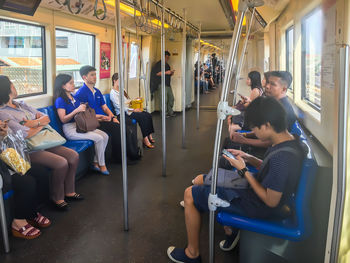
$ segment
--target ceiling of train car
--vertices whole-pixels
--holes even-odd
[[[207,1],[199,0],[190,0],[192,1],[184,0],[178,0],[174,1],[170,0],[165,1],[165,6],[169,8],[179,14],[183,16],[183,9],[186,8],[188,20],[193,24],[197,26],[201,22],[203,31],[220,30],[230,30],[230,27],[220,4],[219,0],[205,0]]]

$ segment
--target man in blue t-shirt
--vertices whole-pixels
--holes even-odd
[[[112,148],[113,152],[113,158],[117,161],[121,161],[121,146],[120,127],[118,119],[114,115],[110,110],[106,104],[103,96],[100,90],[95,87],[96,81],[96,69],[91,66],[83,66],[80,70],[80,75],[84,81],[84,85],[76,92],[75,96],[80,102],[84,103],[88,102],[89,106],[95,110],[96,116],[100,124],[99,130],[100,129],[108,134],[111,139]]]
[[[287,130],[286,111],[278,101],[272,97],[259,97],[252,102],[246,110],[245,117],[246,123],[260,140],[269,141],[273,144],[267,151],[263,161],[251,155],[238,150],[229,150],[235,158],[224,157],[238,172],[241,177],[246,179],[250,187],[246,189],[237,189],[221,187],[217,187],[217,194],[219,198],[230,202],[230,206],[226,208],[219,207],[217,211],[224,211],[255,218],[266,218],[281,215],[282,209],[296,190],[299,180],[302,162],[305,156],[303,148],[299,140],[294,138]],[[184,197],[185,219],[187,234],[187,247],[183,249],[169,247],[167,252],[170,259],[175,262],[201,262],[199,251],[199,239],[201,219],[200,213],[209,211],[208,204],[208,197],[210,193],[210,185],[203,185],[204,175],[200,178],[196,177],[194,186],[189,187],[185,190]],[[220,249],[227,251],[233,249],[239,240],[239,230],[225,227],[226,240],[220,242]],[[260,170],[255,177],[246,169],[246,162]]]

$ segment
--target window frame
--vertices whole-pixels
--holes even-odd
[[[292,25],[285,29],[285,65],[286,71],[289,71],[292,75],[294,78],[294,62],[295,64],[294,57],[294,35],[295,29],[294,25]],[[293,64],[291,69],[289,69],[289,49],[291,48],[292,53]],[[289,35],[290,31],[292,31],[293,41],[292,48],[289,44]],[[288,89],[289,92],[293,94],[294,92],[294,88],[293,81]]]
[[[306,70],[304,70],[306,67],[306,53],[304,48],[306,44],[305,31],[305,21],[317,12],[321,10],[322,12],[322,8],[319,6],[317,6],[301,18],[300,24],[301,30],[301,80],[301,100],[304,102],[313,109],[317,111],[319,113],[321,113],[322,99],[320,105],[321,106],[319,106],[312,102],[306,99],[305,100],[306,92],[306,88],[305,84],[306,78]],[[321,68],[322,66],[322,60],[321,62]],[[321,86],[319,90],[322,90]],[[322,83],[319,84],[322,85]],[[322,68],[321,71],[322,73]]]
[[[46,45],[46,41],[45,26],[37,24],[20,21],[8,19],[5,19],[0,17],[0,22],[16,23],[22,25],[39,27],[41,29],[42,47],[42,74],[43,88],[42,92],[31,93],[29,94],[24,94],[18,95],[17,99],[18,98],[24,98],[34,96],[47,94],[47,60]]]
[[[96,49],[96,35],[92,34],[93,33],[82,32],[78,30],[67,29],[59,27],[55,27],[55,49],[57,48],[56,45],[56,32],[57,30],[72,33],[85,35],[93,37],[92,42],[92,52],[93,50],[92,59],[92,64],[94,65],[90,65],[96,68]],[[58,57],[54,58],[57,59],[57,58]]]

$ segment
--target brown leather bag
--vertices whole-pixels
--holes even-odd
[[[90,105],[86,104],[86,109],[84,112],[80,112],[76,114],[74,118],[76,123],[76,131],[79,133],[85,133],[89,131],[92,131],[99,127],[100,125],[96,117],[96,114],[94,109],[88,106]]]

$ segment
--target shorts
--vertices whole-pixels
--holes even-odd
[[[221,187],[217,187],[217,196],[222,199],[230,202],[230,206],[224,208],[219,206],[216,211],[223,211],[239,215],[246,215],[240,203],[240,198],[238,192],[233,189],[225,188]],[[211,191],[211,187],[208,185],[193,185],[192,188],[192,194],[194,202],[195,207],[201,212],[209,212],[208,203],[208,197]]]

